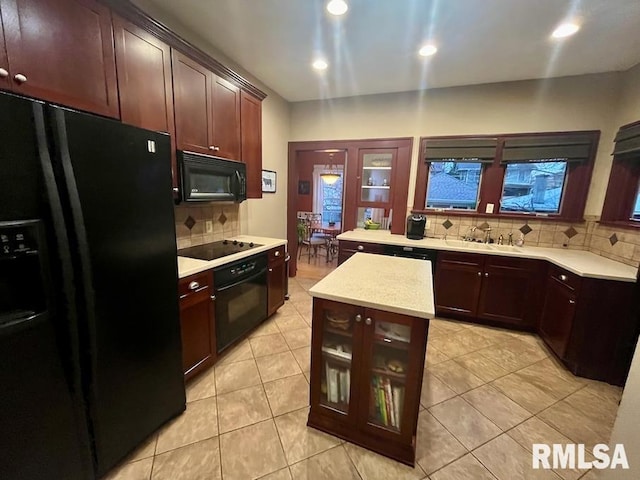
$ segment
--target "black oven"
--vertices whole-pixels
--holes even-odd
[[[199,202],[226,201],[241,202],[246,199],[246,165],[241,162],[183,151],[178,151],[178,160],[180,167],[181,199],[187,202]]]
[[[263,253],[230,263],[214,269],[215,316],[217,352],[221,352],[250,330],[266,319],[267,315],[267,254]]]

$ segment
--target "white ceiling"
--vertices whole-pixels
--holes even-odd
[[[145,0],[160,10],[170,14],[289,101],[295,101],[414,90],[420,89],[625,70],[640,62],[640,0],[347,0],[350,8],[345,16],[335,18],[326,12],[324,0]],[[565,19],[577,20],[583,26],[575,36],[560,41],[550,39],[550,32]],[[418,48],[429,39],[440,48],[435,56],[426,59],[417,55]],[[309,66],[317,54],[327,58],[330,67],[322,74],[315,71]]]

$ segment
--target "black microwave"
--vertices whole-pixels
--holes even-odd
[[[246,200],[246,165],[241,162],[184,151],[178,151],[178,161],[180,169],[181,199],[186,202],[203,202],[226,201],[241,202]]]

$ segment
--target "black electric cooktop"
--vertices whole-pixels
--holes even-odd
[[[215,242],[178,250],[177,255],[185,257],[204,260],[208,261],[261,246],[252,242],[245,243],[245,242],[234,240],[223,240]]]

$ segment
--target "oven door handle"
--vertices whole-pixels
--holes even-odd
[[[216,288],[215,291],[218,292],[222,292],[235,287],[243,283],[249,282],[250,281],[266,273],[268,268],[264,268],[264,269],[250,277],[245,278],[233,284],[220,288]]]

